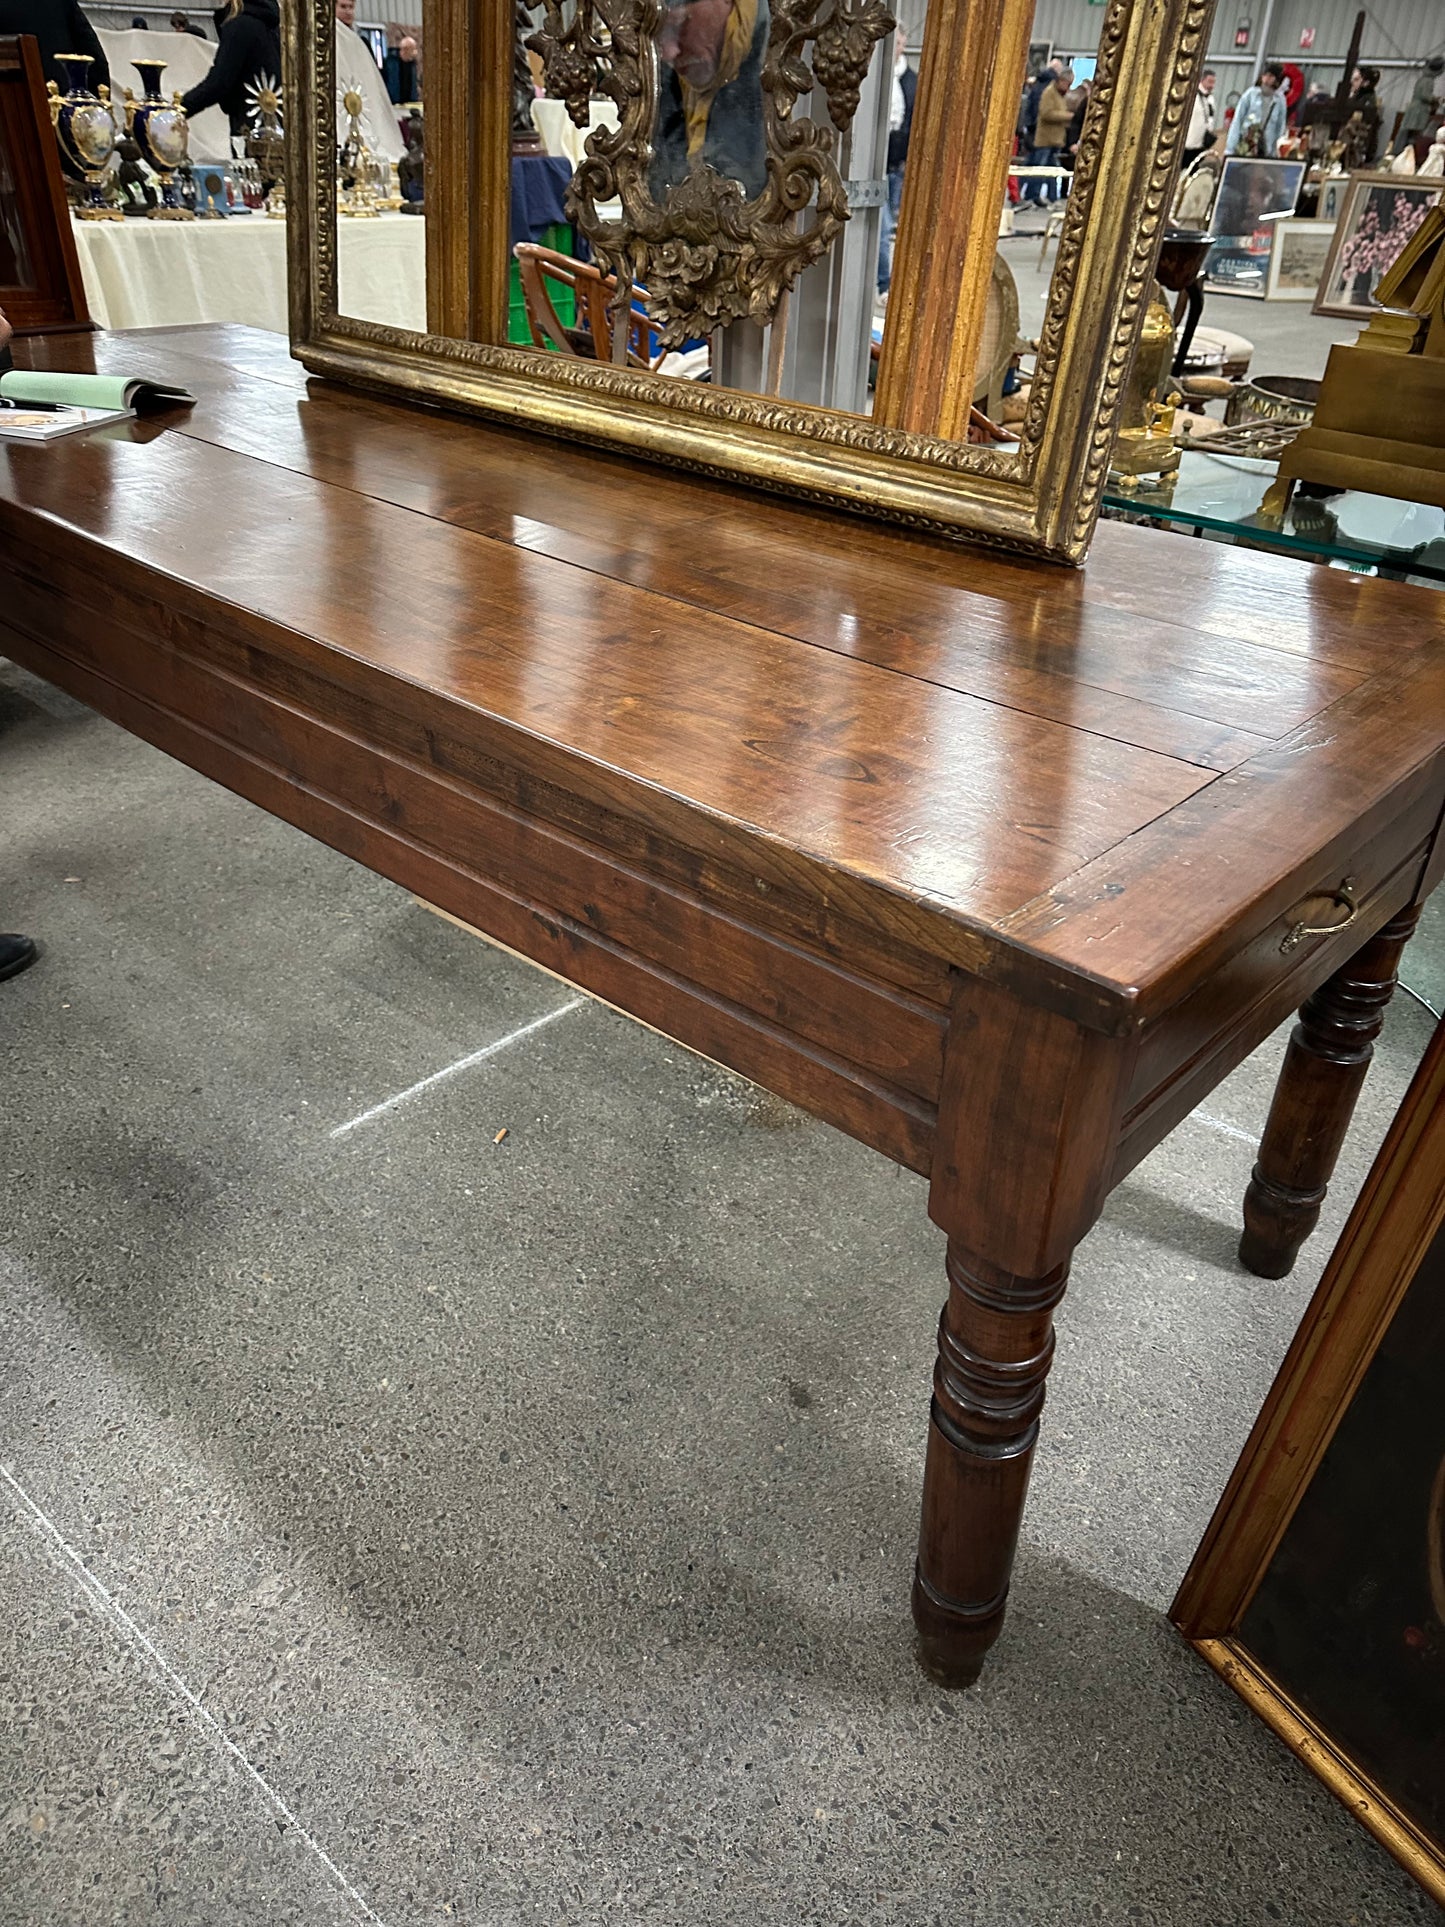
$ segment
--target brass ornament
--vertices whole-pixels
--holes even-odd
[[[355,218],[375,218],[380,212],[373,176],[373,157],[363,132],[364,98],[358,87],[347,87],[340,93],[339,104],[348,121],[347,134],[338,151],[338,165],[341,182],[339,202],[341,214]]]
[[[586,127],[593,90],[607,94],[619,108],[619,126],[594,130],[568,193],[568,211],[595,253],[623,287],[634,281],[647,290],[649,318],[665,348],[745,318],[766,325],[803,271],[825,255],[850,215],[837,157],[841,139],[851,124],[874,48],[896,25],[884,0],[782,0],[758,0],[768,37],[758,77],[765,176],[751,199],[743,183],[694,156],[680,180],[659,179],[656,134],[663,85],[656,43],[668,10],[658,0],[580,0],[570,24],[564,23],[561,0],[544,0],[544,24],[526,43],[542,58],[548,94],[564,99],[575,125]],[[794,105],[816,85],[825,95],[831,125],[793,114]],[[621,201],[620,218],[602,214],[603,204]]]

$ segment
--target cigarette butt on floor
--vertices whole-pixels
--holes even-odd
[[[508,1128],[503,1126],[495,1135],[494,1140],[494,1144],[499,1144],[508,1136]]]

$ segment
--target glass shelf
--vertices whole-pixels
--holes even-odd
[[[1177,474],[1156,480],[1145,478],[1137,489],[1125,490],[1111,480],[1104,493],[1105,511],[1227,536],[1233,541],[1357,567],[1373,567],[1390,576],[1416,575],[1445,584],[1445,509],[1352,490],[1317,499],[1295,491],[1280,528],[1266,526],[1258,519],[1260,505],[1276,471],[1273,462],[1213,455],[1202,449],[1185,449]]]

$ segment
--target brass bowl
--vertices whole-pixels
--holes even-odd
[[[1235,425],[1254,420],[1278,421],[1299,426],[1307,425],[1312,419],[1320,388],[1319,379],[1279,375],[1256,377],[1240,382],[1229,397],[1224,418],[1226,425]]]

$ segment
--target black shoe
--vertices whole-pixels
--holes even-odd
[[[35,962],[38,952],[34,941],[26,936],[14,934],[0,934],[0,981],[19,974]]]

